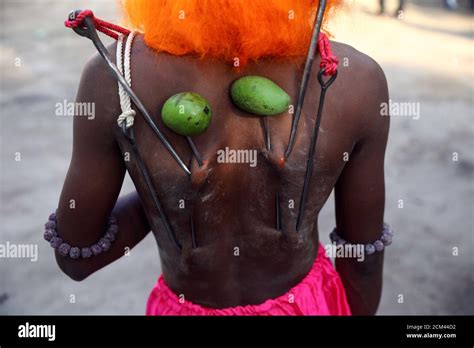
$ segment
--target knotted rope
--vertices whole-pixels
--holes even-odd
[[[328,37],[324,33],[320,33],[318,40],[318,45],[321,58],[320,68],[325,68],[325,73],[323,74],[327,76],[331,76],[336,73],[339,61],[337,57],[332,53],[331,46]]]
[[[117,66],[120,72],[124,77],[129,86],[131,87],[131,68],[130,64],[131,58],[131,49],[135,33],[131,32],[127,37],[125,45],[125,49],[123,49],[123,45],[124,35],[120,35],[118,39],[116,57]],[[122,112],[118,117],[117,122],[120,127],[122,126],[123,122],[125,122],[126,128],[133,126],[134,122],[134,118],[137,112],[131,108],[131,98],[120,83],[118,83],[118,91],[120,100],[120,104]]]
[[[97,30],[117,40],[120,34],[127,35],[131,32],[129,30],[120,26],[104,21],[100,19],[96,18],[91,10],[84,10],[78,13],[74,19],[70,19],[65,21],[65,26],[70,28],[83,27],[83,22],[86,17],[92,18],[95,26]]]

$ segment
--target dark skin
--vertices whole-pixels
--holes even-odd
[[[93,121],[83,117],[75,117],[73,155],[61,196],[58,213],[58,232],[65,241],[81,247],[91,245],[103,235],[109,215],[113,213],[118,217],[119,232],[117,240],[108,252],[87,260],[73,260],[56,255],[58,266],[73,279],[81,280],[122,256],[126,247],[132,248],[152,230],[158,243],[163,273],[167,283],[174,292],[197,304],[217,308],[260,303],[283,294],[300,282],[310,269],[316,257],[319,240],[317,224],[318,215],[331,192],[335,188],[337,226],[343,238],[354,243],[370,243],[381,237],[384,209],[384,157],[390,118],[380,116],[380,103],[388,100],[387,84],[383,72],[374,61],[347,45],[332,43],[334,53],[341,59],[348,57],[349,67],[339,67],[339,76],[328,92],[316,151],[315,166],[305,217],[300,232],[295,230],[299,199],[304,179],[307,152],[320,94],[317,78],[319,58],[315,61],[293,153],[283,167],[280,163],[288,142],[292,116],[286,113],[270,118],[271,152],[266,147],[261,118],[239,110],[231,102],[228,89],[234,80],[245,75],[262,75],[279,84],[291,97],[295,106],[303,65],[286,60],[263,60],[238,71],[224,62],[157,53],[147,47],[140,36],[135,39],[132,54],[132,86],[162,131],[189,165],[193,175],[185,174],[139,114],[135,118],[135,134],[138,147],[183,249],[179,252],[165,232],[158,213],[145,186],[128,143],[115,121],[120,113],[116,81],[100,57],[94,56],[84,70],[77,97],[77,102],[96,102],[96,117]],[[161,107],[167,98],[182,91],[193,91],[206,97],[213,111],[213,118],[208,131],[192,138],[206,162],[201,168],[193,157],[185,139],[165,127],[160,118]],[[337,264],[353,314],[375,314],[381,294],[383,253],[377,253],[361,263],[353,259],[337,259]],[[258,150],[257,165],[217,163],[217,151],[227,146],[231,149],[254,149]],[[127,167],[138,191],[118,198]],[[282,231],[277,231],[275,223],[275,194],[278,190],[281,199]],[[197,246],[193,248],[190,227],[191,216],[194,222]],[[109,47],[110,54],[115,57],[115,47]],[[129,161],[123,161],[127,153],[131,154]],[[71,199],[76,207],[71,209]]]

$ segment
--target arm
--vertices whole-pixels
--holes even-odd
[[[113,213],[117,218],[119,232],[109,251],[87,259],[74,260],[62,257],[56,251],[56,259],[60,268],[74,280],[81,280],[122,256],[126,247],[133,248],[150,230],[140,201],[137,194],[133,193],[117,200],[126,170],[120,150],[113,134],[116,116],[119,112],[117,93],[117,85],[98,56],[88,63],[83,73],[76,102],[95,103],[95,116],[92,120],[84,116],[74,116],[73,151],[70,165],[60,198],[57,217],[57,230],[60,237],[72,246],[87,247],[97,242],[104,234],[109,216]]]
[[[384,182],[384,159],[389,127],[389,117],[380,115],[380,103],[388,101],[388,92],[387,85],[383,71],[374,62],[370,61],[370,68],[364,73],[365,77],[362,81],[371,82],[362,95],[358,96],[359,106],[353,109],[359,110],[361,122],[359,139],[335,187],[336,222],[338,231],[342,238],[351,243],[370,243],[380,238],[383,227],[385,193]],[[375,254],[367,256],[363,262],[358,262],[356,258],[336,259],[336,267],[343,282],[352,312],[356,315],[375,315],[380,299],[382,286],[383,252],[376,252]]]

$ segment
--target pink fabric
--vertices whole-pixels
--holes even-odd
[[[304,279],[285,294],[276,298],[267,300],[261,304],[241,306],[219,309],[204,307],[188,301],[180,303],[177,295],[172,292],[165,282],[163,276],[159,278],[150,295],[147,303],[146,314],[150,315],[219,316],[235,315],[244,316],[252,315],[259,316],[304,315],[351,315],[342,283],[339,276],[325,252],[323,246],[319,245],[318,255],[311,269]]]

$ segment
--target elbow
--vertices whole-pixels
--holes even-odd
[[[73,270],[75,271],[67,271],[63,270],[64,273],[71,279],[78,282],[85,280],[90,274],[79,271]]]
[[[60,256],[56,255],[57,264],[61,271],[65,274],[71,279],[78,282],[85,280],[90,274],[94,273],[82,265],[78,264],[76,260],[68,260]]]

